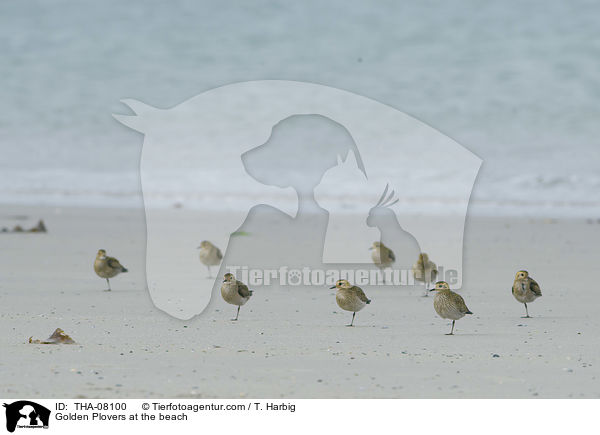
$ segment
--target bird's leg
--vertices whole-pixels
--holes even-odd
[[[526,303],[524,303],[526,310],[526,316],[521,317],[524,318],[530,318],[529,314],[528,313],[528,308]]]
[[[208,272],[208,274],[207,279],[211,279],[213,278],[211,272],[210,266],[207,266]]]
[[[353,327],[353,323],[355,316],[356,312],[353,312],[353,316],[352,319],[351,324],[347,325],[349,327]]]
[[[451,332],[448,334],[445,335],[453,335],[453,331],[455,323],[455,320],[453,320],[452,325]]]
[[[110,283],[108,278],[106,278],[108,285],[108,289],[104,291],[111,291]]]
[[[238,319],[240,308],[240,307],[239,305],[237,309],[236,318],[231,320],[236,321],[238,320]]]
[[[424,279],[425,292],[423,296],[426,297],[428,297],[428,292],[429,294],[428,288],[429,286],[427,281],[425,280]]]

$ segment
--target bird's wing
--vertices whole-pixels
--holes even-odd
[[[366,303],[370,302],[366,295],[362,289],[356,286],[352,287],[353,292],[358,296],[360,300]]]
[[[535,294],[538,296],[542,296],[542,293],[540,288],[538,284],[534,279],[530,278],[530,290]]]
[[[113,257],[107,257],[107,263],[110,268],[117,269],[122,269],[123,267],[117,259]]]
[[[460,312],[465,313],[471,313],[466,304],[462,296],[461,296],[457,294],[456,293],[458,305]]]
[[[216,254],[218,259],[221,260],[223,259],[223,257],[222,253],[219,248],[216,248]]]
[[[250,291],[246,285],[239,281],[237,281],[237,284],[238,294],[243,297],[249,297],[252,295],[252,291]]]
[[[392,250],[390,249],[388,249],[388,254],[389,252],[388,257],[392,260],[390,261],[395,262],[396,259],[394,254]]]

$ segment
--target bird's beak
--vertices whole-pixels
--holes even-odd
[[[372,250],[373,248],[374,247],[369,247],[368,250]]]
[[[224,279],[223,282],[224,283],[228,281]]]
[[[437,289],[433,288],[427,291],[431,292],[436,290]]]
[[[334,289],[337,287],[335,286],[331,287],[330,288],[330,289]]]

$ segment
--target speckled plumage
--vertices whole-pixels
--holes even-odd
[[[452,329],[449,335],[453,335],[453,332],[455,321],[463,317],[467,314],[473,314],[468,308],[462,296],[450,290],[448,283],[441,281],[436,283],[435,288],[431,291],[436,291],[436,294],[434,298],[434,308],[438,315],[443,318],[452,320]]]
[[[375,241],[370,249],[372,250],[371,255],[372,260],[375,265],[380,269],[383,275],[384,268],[385,269],[392,266],[396,259],[394,254],[392,250],[383,244],[383,242]],[[385,284],[385,275],[382,280]]]
[[[429,283],[433,282],[436,278],[438,273],[437,269],[437,265],[432,261],[431,261],[426,253],[420,253],[417,262],[412,266],[412,271],[415,281],[419,281],[424,283],[426,290],[425,296],[428,296],[428,291],[427,290]]]
[[[517,301],[524,304],[526,309],[526,318],[529,318],[527,303],[533,302],[537,298],[542,296],[541,290],[537,282],[529,276],[528,272],[524,270],[521,270],[517,272],[512,288],[512,293]]]
[[[199,258],[202,263],[207,266],[209,274],[208,273],[208,278],[212,278],[210,266],[215,266],[220,264],[222,260],[223,256],[219,248],[218,248],[209,241],[202,241],[198,247],[199,251]]]
[[[222,297],[227,303],[238,306],[236,317],[233,321],[238,319],[240,307],[244,305],[249,300],[253,293],[243,282],[236,280],[234,276],[230,273],[224,275],[223,285],[221,287],[221,293]]]
[[[336,296],[336,302],[341,309],[353,312],[352,322],[349,326],[353,326],[353,322],[356,312],[361,311],[368,303],[369,305],[371,301],[360,287],[351,285],[347,280],[338,280],[333,288],[337,289]]]
[[[391,266],[395,260],[395,256],[392,250],[386,246],[381,242],[373,242],[371,257],[373,261],[376,266],[383,270],[384,269]]]
[[[107,291],[111,290],[109,279],[114,277],[120,273],[128,272],[128,270],[120,264],[120,263],[116,258],[107,256],[105,249],[100,249],[97,253],[96,258],[94,262],[94,269],[97,275],[102,278],[106,279],[109,287]]]

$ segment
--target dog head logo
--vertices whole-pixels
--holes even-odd
[[[24,401],[17,401],[10,404],[4,404],[6,417],[6,427],[9,432],[14,432],[16,428],[48,428],[51,411],[43,406],[34,402],[22,400]]]
[[[482,160],[435,129],[389,106],[347,91],[309,83],[286,81],[256,81],[237,83],[210,90],[169,109],[159,109],[132,99],[122,100],[136,115],[114,115],[120,122],[144,135],[140,169],[147,228],[146,277],[150,296],[157,307],[178,318],[188,319],[206,309],[221,284],[219,279],[207,280],[206,269],[200,264],[196,248],[199,241],[208,239],[224,252],[217,277],[222,277],[231,265],[291,266],[345,264],[372,264],[368,248],[376,239],[396,250],[396,267],[410,268],[422,251],[450,274],[437,275],[457,288],[461,287],[463,233],[469,199]],[[165,225],[165,217],[185,220],[187,207],[220,212],[195,219],[192,232]]]

